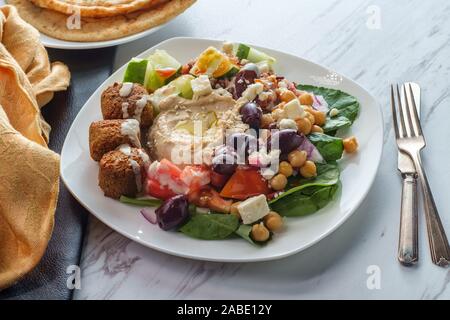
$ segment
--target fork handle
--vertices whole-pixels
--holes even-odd
[[[450,264],[450,247],[435,204],[427,178],[426,174],[423,168],[420,153],[410,154],[415,164],[416,170],[421,181],[424,199],[425,216],[426,220],[429,243],[432,260],[437,266],[445,267]]]
[[[398,259],[400,263],[406,266],[414,265],[419,260],[418,249],[418,220],[417,197],[417,174],[402,174],[403,182],[401,206],[400,231],[399,236]]]

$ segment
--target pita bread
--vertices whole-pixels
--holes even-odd
[[[114,17],[100,18],[81,18],[80,29],[69,29],[67,26],[71,17],[51,10],[41,8],[34,5],[31,1],[25,0],[7,0],[8,3],[14,5],[17,9],[22,18],[34,26],[41,32],[55,38],[70,41],[90,42],[95,41],[103,41],[115,39],[127,36],[133,34],[158,26],[167,22],[183,12],[191,6],[197,0],[172,0],[153,9],[137,11],[129,14]]]
[[[150,8],[169,0],[115,0],[111,1],[101,0],[31,0],[36,6],[53,10],[61,13],[70,15],[76,12],[80,13],[81,17],[93,17],[97,18],[102,17],[117,16],[117,15],[130,13],[139,10]]]

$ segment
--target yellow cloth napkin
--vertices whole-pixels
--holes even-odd
[[[57,62],[50,64],[46,50],[40,42],[38,32],[20,18],[15,8],[11,6],[2,6],[0,10],[0,289],[12,284],[36,266],[45,252],[52,231],[59,187],[59,156],[47,147],[50,128],[41,116],[40,108],[51,100],[55,91],[66,90],[70,81],[70,72],[64,64]]]

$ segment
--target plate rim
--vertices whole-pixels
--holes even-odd
[[[352,207],[347,214],[342,217],[332,226],[326,230],[313,240],[293,250],[285,251],[265,257],[249,258],[242,257],[230,258],[220,258],[197,256],[156,246],[115,227],[115,226],[95,213],[87,204],[83,203],[71,188],[69,183],[63,173],[62,167],[64,150],[67,148],[66,142],[67,138],[74,128],[74,124],[77,120],[81,112],[95,95],[100,88],[126,64],[124,64],[116,69],[109,77],[102,82],[79,110],[68,131],[61,151],[60,172],[62,181],[72,195],[82,206],[99,220],[110,228],[129,239],[154,250],[179,257],[202,261],[234,263],[245,263],[269,261],[281,259],[302,252],[311,247],[332,234],[351,218],[366,198],[372,188],[379,170],[384,147],[383,139],[385,130],[382,108],[379,102],[372,93],[360,84],[342,73],[337,73],[370,96],[376,106],[379,122],[378,124],[381,130],[380,135],[380,148],[378,156],[376,160],[376,167],[363,195]],[[226,40],[196,37],[173,37],[160,42],[136,55],[138,56],[163,45],[172,42],[187,40],[188,41],[197,41],[222,42]],[[293,58],[307,62],[334,72],[332,68],[301,57],[292,53],[278,50],[270,47],[262,47],[246,41],[245,43],[258,49],[267,49],[291,56]]]
[[[71,41],[55,38],[40,32],[40,39],[42,44],[47,48],[59,49],[70,50],[84,50],[97,49],[111,47],[120,45],[128,43],[142,38],[150,35],[158,31],[166,26],[171,20],[163,24],[147,29],[140,32],[122,37],[115,39],[99,41],[85,42],[75,41]],[[43,36],[59,42],[53,44],[44,38]]]

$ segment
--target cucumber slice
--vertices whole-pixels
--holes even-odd
[[[231,68],[222,76],[217,78],[221,79],[228,78],[228,79],[231,78],[237,74],[240,70],[240,68],[239,67],[235,65],[231,65]]]
[[[155,69],[163,69],[172,68],[178,71],[181,67],[181,63],[178,62],[175,58],[170,55],[164,50],[156,50],[148,59],[153,65]]]
[[[237,48],[236,49],[236,57],[237,57],[242,60],[243,59],[248,59],[248,56],[251,49],[250,47],[244,44],[238,44]]]
[[[193,89],[192,91],[191,81],[195,78],[191,75],[183,75],[179,77],[172,81],[171,81],[169,85],[174,85],[177,90],[178,91],[180,96],[186,99],[192,99],[193,95]]]
[[[169,55],[166,51],[162,50],[156,50],[148,59],[151,68],[147,67],[146,82],[146,86],[148,90],[154,91],[178,77],[181,69],[181,65],[176,59]]]
[[[153,92],[164,85],[164,80],[159,77],[156,72],[152,64],[153,63],[148,63],[145,75],[145,79],[144,84],[147,89],[151,92]]]
[[[132,58],[128,64],[125,72],[123,82],[128,82],[135,83],[144,84],[148,61],[144,59],[134,58]]]
[[[248,60],[254,63],[262,62],[263,61],[268,61],[270,65],[271,64],[275,63],[276,59],[272,57],[263,52],[253,48],[251,48],[247,57]]]
[[[238,44],[234,46],[234,48],[236,57],[237,57],[242,60],[243,59],[249,60],[251,62],[256,63],[264,61],[269,61],[267,62],[271,65],[276,62],[276,59],[263,52],[252,47],[248,46],[244,44]]]

